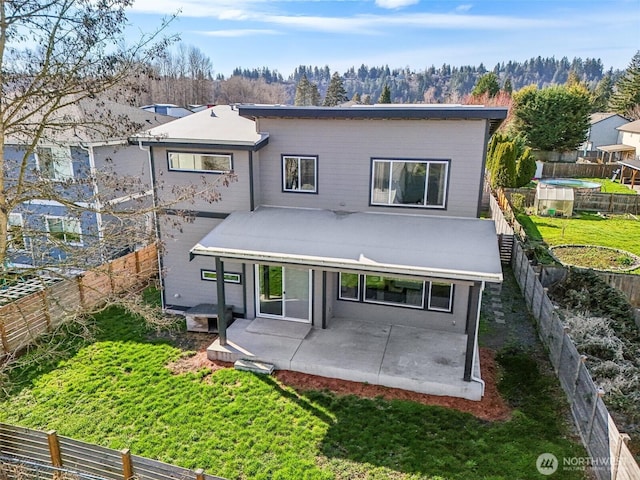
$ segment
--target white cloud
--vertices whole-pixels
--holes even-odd
[[[275,30],[269,29],[230,29],[226,30],[199,31],[193,32],[204,36],[219,37],[224,37],[229,38],[250,36],[261,35],[277,35],[282,33]]]
[[[466,12],[470,10],[473,6],[474,5],[468,4],[461,4],[463,5],[458,5],[455,9],[456,12]]]
[[[375,4],[381,8],[392,9],[397,9],[405,7],[419,3],[419,0],[375,0]]]

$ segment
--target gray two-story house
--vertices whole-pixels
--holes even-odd
[[[153,129],[136,140],[149,147],[155,182],[213,184],[226,180],[231,171],[236,180],[218,190],[222,196],[214,203],[193,201],[167,211],[158,226],[163,243],[163,305],[168,311],[184,313],[192,328],[218,328],[219,337],[208,350],[209,358],[228,360],[248,358],[271,363],[277,368],[478,400],[483,394],[476,334],[484,283],[503,281],[494,224],[479,217],[486,146],[489,137],[506,117],[507,109],[472,106],[422,105],[383,105],[336,108],[243,105],[216,107]],[[190,222],[179,222],[178,210],[192,218]],[[167,188],[156,188],[160,202]]]

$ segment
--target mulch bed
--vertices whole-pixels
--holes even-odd
[[[473,401],[454,397],[431,395],[364,383],[324,377],[285,370],[276,371],[274,375],[278,381],[300,392],[315,390],[327,390],[339,395],[354,395],[365,398],[383,398],[387,400],[406,400],[428,405],[440,406],[454,409],[471,414],[480,419],[490,421],[508,420],[512,411],[497,390],[498,374],[493,350],[480,348],[480,357],[482,378],[485,382],[485,394],[481,401]],[[213,362],[207,359],[206,350],[200,350],[193,356],[181,358],[167,366],[175,373],[181,373],[198,371],[204,368],[209,368],[215,371],[224,368],[233,368],[233,364],[219,361]]]

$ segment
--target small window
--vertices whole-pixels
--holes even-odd
[[[53,147],[36,147],[36,158],[39,172],[42,177],[50,180],[63,181],[73,178],[73,164],[69,148]]]
[[[339,276],[340,278],[340,284],[339,299],[343,300],[347,300],[358,301],[360,298],[360,275],[352,273],[343,273],[341,272]]]
[[[289,156],[283,156],[283,190],[287,192],[317,193],[317,157]]]
[[[450,312],[452,311],[453,299],[453,285],[449,283],[435,282],[431,282],[429,290],[428,309],[437,311]]]
[[[232,170],[232,156],[228,154],[190,153],[181,152],[168,152],[169,170],[188,171],[194,171],[216,173],[225,173]]]
[[[418,308],[422,308],[424,303],[423,298],[424,286],[424,282],[420,281],[371,275],[365,275],[365,294],[364,301],[373,303],[394,304]]]
[[[229,283],[240,284],[241,282],[241,274],[237,273],[225,272],[224,277],[225,283]],[[217,281],[217,272],[209,270],[201,270],[201,279],[209,281]]]
[[[371,205],[386,205],[412,207],[437,208],[445,208],[448,168],[449,163],[445,161],[393,160],[373,159],[372,167]]]
[[[66,243],[70,245],[82,245],[82,236],[81,225],[79,219],[64,217],[46,217],[46,224],[50,237],[58,241]]]
[[[22,214],[18,213],[10,213],[8,219],[8,244],[9,248],[17,250],[24,250],[26,247],[26,243],[24,235],[24,225],[23,221]]]

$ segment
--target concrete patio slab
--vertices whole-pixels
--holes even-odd
[[[328,377],[387,386],[436,395],[446,395],[476,400],[481,400],[483,384],[477,381],[467,382],[463,380],[466,340],[466,335],[409,327],[384,325],[348,318],[334,318],[329,329],[312,329],[304,333],[311,326],[292,322],[263,319],[250,320],[238,319],[227,329],[228,345],[221,346],[218,338],[207,350],[208,358],[234,362],[240,359],[248,359],[271,363],[278,369],[284,369]],[[477,354],[474,375],[479,376],[479,359]]]

